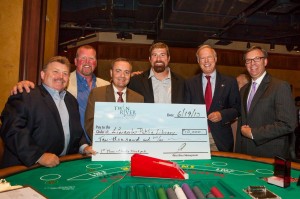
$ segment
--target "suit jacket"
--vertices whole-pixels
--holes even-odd
[[[85,127],[86,131],[91,139],[92,141],[93,134],[94,118],[94,114],[95,102],[116,102],[115,99],[113,87],[112,85],[107,85],[109,86],[99,87],[95,88],[91,90],[88,100],[87,106],[85,114]],[[144,97],[139,94],[127,88],[126,93],[126,102],[130,102],[143,103],[144,101]]]
[[[208,115],[212,112],[219,111],[222,116],[222,121],[214,123],[208,120],[208,124],[217,147],[219,151],[233,151],[234,142],[233,137],[231,126],[231,121],[238,117],[240,113],[240,100],[239,91],[236,79],[232,77],[226,76],[221,74],[217,72],[216,76],[216,80],[214,93],[211,106],[207,114]],[[187,103],[194,104],[205,104],[202,82],[202,73],[201,73],[186,81],[186,98]]]
[[[292,98],[290,86],[287,82],[282,81],[273,77],[267,73],[258,88],[252,100],[249,112],[247,110],[247,100],[251,85],[251,82],[244,86],[241,90],[242,107],[241,112],[241,116],[238,127],[236,145],[236,151],[240,153],[246,153],[246,154],[264,157],[270,157],[272,158],[277,155],[285,158],[289,157],[289,136],[293,133],[296,126],[296,111],[293,99]],[[250,125],[254,140],[242,136],[240,129],[242,125]]]
[[[76,98],[77,98],[77,83],[76,70],[74,71],[70,74],[70,76],[68,85],[67,90],[68,91]],[[105,86],[110,84],[111,83],[107,81],[100,78],[96,78],[96,87]]]
[[[138,93],[144,96],[144,99],[145,103],[154,103],[154,97],[152,83],[151,78],[149,78],[151,68],[141,74],[133,76],[130,81],[128,88],[129,88]],[[185,80],[181,77],[173,72],[169,71],[171,72],[171,89],[172,87],[171,96],[171,102],[174,103],[185,103],[184,99],[185,87]]]
[[[6,167],[16,165],[23,165],[30,166],[36,163],[39,158],[46,152],[56,154],[58,157],[64,149],[64,133],[58,110],[53,99],[46,89],[42,85],[31,90],[30,94],[25,92],[10,96],[2,113],[2,125],[0,133],[5,144],[4,157],[2,167]],[[67,92],[64,99],[67,108],[69,113],[70,140],[67,152],[67,154],[78,153],[81,140],[82,145],[84,142],[83,130],[81,126],[77,101],[71,94]]]

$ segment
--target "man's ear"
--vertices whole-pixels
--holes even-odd
[[[41,78],[43,80],[44,80],[45,72],[43,70],[40,72]]]
[[[264,66],[267,66],[268,62],[268,59],[266,57],[264,60]]]

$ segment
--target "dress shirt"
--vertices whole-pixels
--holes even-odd
[[[207,85],[207,81],[208,82],[206,77],[204,76],[208,76],[212,77],[210,78],[212,93],[212,99],[214,95],[215,86],[216,82],[216,69],[214,72],[209,75],[203,73],[202,76],[202,82],[203,90],[203,94],[205,94],[205,90]]]
[[[58,110],[63,128],[64,134],[64,148],[60,156],[66,155],[67,150],[69,145],[70,137],[69,118],[69,114],[66,105],[64,101],[64,96],[65,98],[66,91],[64,90],[60,92],[49,87],[44,84],[43,85],[50,94],[54,101]]]
[[[254,81],[253,80],[252,78],[251,85],[252,87],[253,82],[256,82],[256,92],[258,90],[259,86],[261,83],[266,74],[266,70],[259,78]],[[251,89],[250,87],[250,90],[248,94],[247,103],[248,103],[249,98]]]
[[[119,92],[116,87],[112,84],[114,92],[115,99],[115,103],[116,101],[117,103],[119,96],[117,92]],[[126,87],[120,92],[122,92],[122,96],[123,102],[126,102],[126,95],[127,87]]]
[[[154,103],[171,103],[171,74],[169,68],[168,69],[168,75],[165,79],[161,80],[157,79],[152,69],[151,68],[149,78],[151,78],[153,90],[154,98]]]
[[[87,104],[89,94],[92,89],[96,87],[96,77],[93,73],[92,78],[92,86],[91,90],[90,88],[85,78],[78,74],[76,70],[77,86],[77,100],[79,105],[80,119],[81,124],[84,130],[85,135],[88,142],[89,144],[90,142],[90,140],[85,131],[84,126],[84,122],[85,112]]]

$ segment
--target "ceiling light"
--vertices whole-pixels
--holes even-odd
[[[216,42],[215,45],[221,45],[225,46],[228,45],[232,43],[232,41],[228,40],[220,40]]]
[[[246,46],[248,50],[251,46],[250,42],[247,42],[247,46]]]
[[[286,48],[288,52],[289,50],[289,52],[293,50],[294,49],[294,45],[292,44],[286,44]]]
[[[69,51],[68,50],[67,46],[65,46],[64,45],[63,50],[65,53]]]
[[[117,38],[122,40],[123,41],[126,39],[132,39],[132,34],[131,33],[121,32],[119,33],[117,33]]]
[[[272,43],[270,45],[270,50],[273,51],[275,50],[275,45],[276,44]]]

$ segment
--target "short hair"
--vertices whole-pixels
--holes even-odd
[[[111,62],[111,68],[112,70],[116,62],[123,61],[129,63],[130,67],[131,65],[131,71],[132,69],[132,64],[129,60],[125,58],[120,57],[115,59]]]
[[[203,49],[205,48],[209,48],[209,49],[213,50],[213,52],[216,59],[217,55],[217,54],[214,48],[213,49],[210,45],[204,44],[203,45],[199,45],[197,51],[196,52],[196,56],[198,60],[198,52]]]
[[[268,55],[267,51],[262,48],[263,47],[257,46],[252,46],[252,47],[246,50],[243,56],[244,61],[246,57],[246,54],[252,51],[257,50],[261,51],[266,59],[268,56]]]
[[[53,56],[55,57],[51,57],[48,61],[43,67],[44,72],[48,67],[49,65],[50,64],[54,62],[57,62],[67,66],[67,67],[70,72],[71,65],[68,59],[69,58],[67,58],[63,56]]]
[[[157,42],[159,43],[155,43],[150,46],[149,51],[149,56],[151,57],[152,52],[154,49],[161,48],[166,49],[168,58],[170,55],[169,49],[168,45],[162,42]]]
[[[78,46],[76,53],[76,57],[78,57],[78,53],[80,49],[91,49],[95,51],[96,54],[96,50],[93,46],[89,45],[83,45],[79,47]]]

